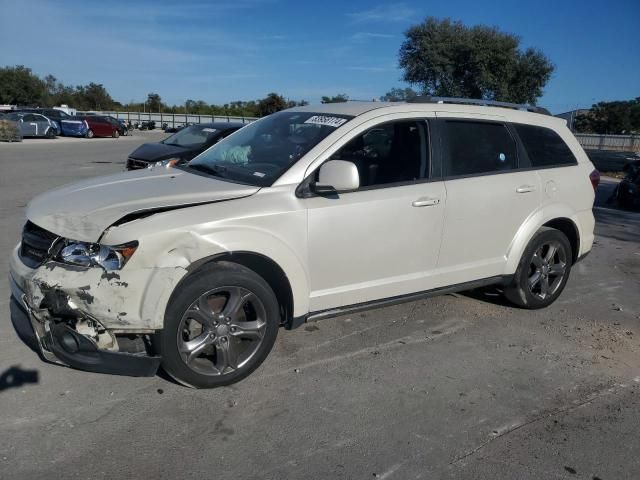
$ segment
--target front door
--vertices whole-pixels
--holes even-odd
[[[428,125],[424,119],[409,119],[379,124],[356,136],[334,154],[330,158],[351,161],[358,167],[360,187],[357,191],[339,194],[336,198],[314,197],[305,200],[308,211],[308,248],[311,291],[310,310],[317,311],[412,293],[430,288],[425,272],[434,269],[437,263],[445,202],[445,190],[442,181],[430,182],[430,155]]]
[[[38,125],[36,116],[32,114],[27,114],[22,117],[21,131],[23,136],[36,136],[38,133]]]

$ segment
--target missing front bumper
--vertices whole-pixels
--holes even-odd
[[[46,361],[55,363],[90,372],[132,376],[155,376],[162,357],[101,350],[90,340],[69,327],[64,322],[46,321],[40,321],[26,301],[22,292],[14,281],[10,278],[12,294],[10,305],[11,318],[13,326],[21,340],[40,355]]]

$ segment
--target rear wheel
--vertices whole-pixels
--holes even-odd
[[[120,135],[118,130],[116,128],[114,131],[113,129],[112,136],[114,138],[119,138]]]
[[[572,261],[572,249],[566,236],[558,230],[546,227],[542,227],[531,240],[524,252],[511,285],[505,289],[505,296],[513,303],[523,308],[532,309],[544,308],[556,300],[564,288],[570,273]]]
[[[164,369],[180,383],[197,388],[211,388],[237,382],[253,372],[266,358],[274,344],[280,324],[279,307],[274,293],[265,280],[254,272],[239,265],[224,262],[194,274],[176,289],[167,308],[164,329],[156,338],[155,345],[162,357]]]
[[[92,138],[94,137],[94,133],[90,128],[85,135],[86,138]]]

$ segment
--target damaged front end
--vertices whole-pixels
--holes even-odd
[[[10,284],[12,296],[11,301],[11,316],[14,327],[22,340],[41,355],[44,360],[87,371],[134,376],[153,376],[158,369],[161,359],[153,353],[150,336],[155,330],[148,328],[132,328],[125,319],[123,288],[127,288],[127,283],[119,280],[119,275],[97,267],[87,267],[63,264],[55,260],[56,253],[65,243],[41,234],[35,236],[33,226],[27,225],[23,234],[23,242],[14,252],[11,263]],[[101,292],[97,300],[92,293]]]
[[[15,329],[21,339],[47,361],[91,372],[135,376],[154,376],[162,358],[148,354],[151,350],[149,339],[141,335],[116,336],[101,325],[98,321],[78,312],[68,316],[55,316],[49,308],[34,309],[28,304],[26,294],[21,294],[16,282],[10,279],[12,285],[11,318]]]

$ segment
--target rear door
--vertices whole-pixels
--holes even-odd
[[[538,209],[540,204],[540,182],[538,174],[526,164],[526,156],[521,152],[511,129],[504,118],[467,115],[462,118],[454,113],[438,114],[442,145],[442,165],[447,197],[443,238],[438,267],[444,283],[451,285],[503,274],[509,248],[517,232],[526,219]]]
[[[102,117],[96,117],[92,120],[95,126],[94,133],[99,136],[111,136],[113,131],[113,127],[107,120]]]
[[[47,118],[41,115],[37,114],[33,114],[34,120],[35,118],[36,128],[36,133],[38,136],[42,136],[46,135],[47,132],[50,127],[49,122]]]

